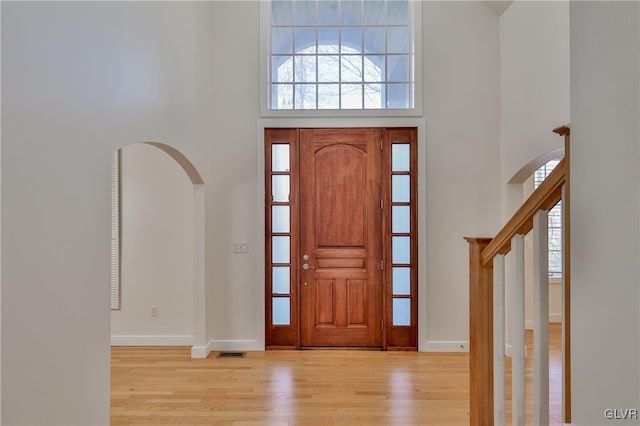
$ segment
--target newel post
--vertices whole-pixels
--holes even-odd
[[[469,289],[469,313],[470,327],[469,331],[470,387],[470,426],[485,426],[494,424],[493,378],[493,266],[483,267],[481,253],[490,242],[491,238],[474,238],[464,237],[469,244],[469,272],[470,276]]]

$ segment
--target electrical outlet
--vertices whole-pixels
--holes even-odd
[[[245,241],[234,241],[232,249],[233,253],[248,253],[249,251],[249,243]]]
[[[152,305],[151,308],[151,316],[153,317],[157,317],[158,315],[158,307],[156,305]]]

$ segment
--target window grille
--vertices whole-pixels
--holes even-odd
[[[550,277],[562,277],[562,201],[561,201],[549,211],[548,218],[549,272]],[[534,187],[537,189],[540,184],[544,181],[559,162],[559,160],[551,160],[534,172]]]
[[[415,3],[405,0],[372,1],[368,0],[273,0],[270,9],[271,13],[268,76],[268,110],[366,110],[415,109]]]

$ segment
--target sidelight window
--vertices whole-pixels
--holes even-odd
[[[272,293],[271,298],[272,324],[276,326],[289,326],[291,321],[291,221],[290,148],[290,144],[275,143],[270,146],[271,164],[271,193],[268,202],[271,220],[271,273]]]
[[[265,297],[265,337],[267,347],[298,347],[299,322],[298,315],[299,309],[298,282],[297,241],[297,189],[295,180],[297,151],[296,132],[289,129],[270,129],[265,135],[265,204]]]
[[[391,261],[392,271],[391,275],[392,311],[392,326],[412,326],[411,316],[412,287],[412,267],[415,261],[412,252],[413,242],[411,216],[412,205],[411,188],[411,144],[407,143],[391,143]]]

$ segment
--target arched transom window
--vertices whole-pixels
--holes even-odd
[[[288,0],[271,2],[270,60],[269,69],[268,108],[273,110],[360,109],[414,109],[415,71],[414,24],[412,18],[412,3],[405,0],[372,1],[368,0],[347,1],[343,0]]]

